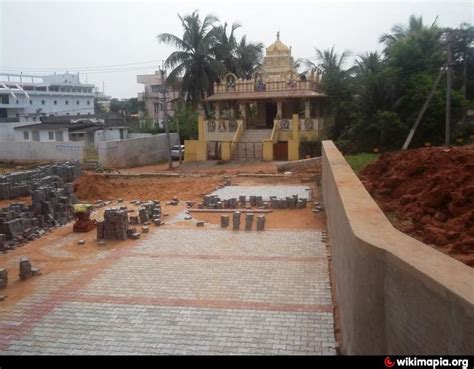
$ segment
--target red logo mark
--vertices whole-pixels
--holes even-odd
[[[384,363],[386,367],[391,368],[395,365],[395,361],[394,363],[390,358],[391,357],[387,357],[384,359]]]

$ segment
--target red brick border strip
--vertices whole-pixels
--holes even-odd
[[[220,300],[190,299],[179,299],[157,298],[152,298],[136,296],[120,296],[98,295],[76,295],[69,298],[66,302],[80,302],[99,303],[104,304],[108,303],[112,304],[147,305],[159,306],[178,307],[213,308],[220,309],[262,310],[286,312],[307,312],[332,313],[333,309],[332,305],[322,304],[293,304],[279,303],[281,304],[260,302],[242,301]]]
[[[162,258],[181,258],[186,259],[209,260],[225,260],[248,261],[266,261],[301,262],[315,262],[328,261],[326,256],[305,257],[305,256],[300,257],[288,256],[265,256],[251,255],[247,256],[239,255],[210,254],[170,253],[157,253],[159,254],[142,253],[134,251],[126,255],[126,257],[139,257]]]

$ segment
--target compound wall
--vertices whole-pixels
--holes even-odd
[[[358,179],[332,141],[323,141],[322,174],[323,195],[327,216],[333,265],[332,270],[338,308],[340,315],[342,352],[346,354],[414,354],[459,355],[474,354],[474,269],[400,232],[394,228]]]

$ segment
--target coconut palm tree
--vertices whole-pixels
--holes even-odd
[[[177,15],[181,21],[184,32],[182,38],[172,34],[167,33],[163,33],[157,36],[158,41],[175,46],[178,50],[171,53],[165,62],[165,66],[173,68],[167,79],[167,83],[173,83],[177,81],[178,77],[182,76],[181,90],[182,94],[186,101],[196,103],[202,101],[208,94],[212,93],[213,82],[215,81],[222,70],[223,66],[215,57],[215,48],[217,41],[217,33],[214,25],[218,20],[215,16],[207,15],[202,21],[197,10],[186,16]]]
[[[231,73],[237,74],[237,65],[235,56],[235,52],[237,47],[237,41],[234,34],[235,30],[241,27],[241,25],[237,23],[232,24],[230,33],[231,34],[227,35],[227,28],[228,24],[224,22],[224,25],[217,26],[215,30],[216,36],[216,45],[214,49],[215,55],[217,60],[223,63],[226,68],[228,72],[233,72]]]
[[[391,30],[392,33],[386,33],[381,35],[379,39],[379,43],[385,43],[388,48],[394,43],[404,38],[405,38],[411,34],[419,32],[425,28],[423,22],[422,17],[416,17],[415,15],[411,15],[409,18],[408,26],[406,26],[399,24],[393,26]],[[436,19],[432,26],[436,26]]]
[[[334,49],[334,45],[331,49],[322,50],[315,48],[317,64],[307,59],[304,62],[307,68],[311,71],[318,71],[324,75],[331,72],[339,72],[343,71],[343,67],[347,60],[350,55],[350,52],[346,50],[339,55]]]
[[[252,75],[254,71],[261,63],[263,52],[264,47],[262,43],[247,43],[245,34],[241,39],[236,48],[235,53],[237,69],[237,75],[244,79],[251,79]]]

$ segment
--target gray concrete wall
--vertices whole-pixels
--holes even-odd
[[[84,142],[28,142],[0,141],[0,160],[22,162],[49,161],[78,160],[82,160],[84,147]]]
[[[109,168],[125,168],[153,164],[164,160],[168,160],[169,155],[166,134],[159,134],[149,137],[144,137],[113,141],[108,141],[98,142],[98,146],[99,160],[102,166]],[[171,133],[171,146],[179,144],[178,137],[176,133]]]
[[[474,354],[474,269],[400,232],[393,227],[331,141],[323,141],[322,180],[324,202],[326,208],[333,264],[333,279],[340,316],[342,352],[346,354],[424,354],[459,355]]]

